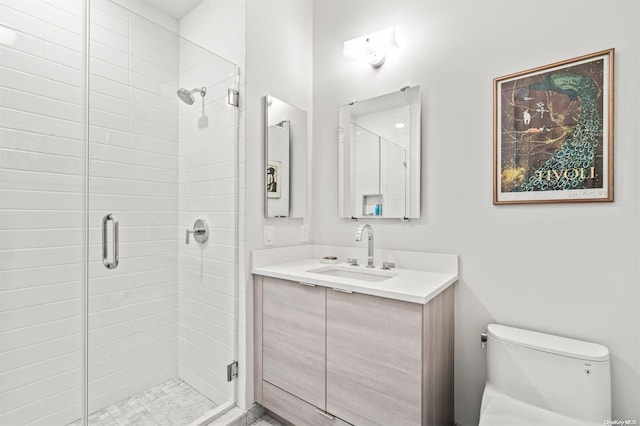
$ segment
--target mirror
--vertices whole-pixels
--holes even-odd
[[[407,219],[420,217],[420,189],[421,115],[420,86],[403,88],[399,91],[361,101],[357,101],[339,108],[339,205],[340,217],[351,218],[394,218]]]
[[[270,218],[276,217],[283,218],[302,218],[306,216],[307,198],[307,113],[272,96],[268,95],[264,97],[265,115],[265,217]]]

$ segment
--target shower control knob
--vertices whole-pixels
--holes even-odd
[[[196,242],[203,243],[207,241],[209,234],[209,229],[207,224],[205,220],[201,219],[198,219],[194,222],[193,229],[186,229],[186,235],[185,240],[186,244],[190,244],[190,234],[192,234]]]

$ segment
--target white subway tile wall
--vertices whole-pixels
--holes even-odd
[[[178,376],[219,405],[234,399],[234,382],[227,382],[226,366],[234,360],[236,300],[236,165],[236,108],[227,103],[227,89],[236,87],[236,66],[183,39],[180,43],[180,87],[190,90],[205,87],[207,92],[203,98],[199,92],[194,93],[195,102],[191,105],[179,103],[179,225],[179,268]],[[207,220],[210,233],[208,241],[202,245],[193,241],[188,245],[183,242],[185,230],[192,227],[196,219]]]
[[[242,231],[244,226],[244,143],[245,139],[244,118],[244,84],[246,0],[205,0],[180,20],[180,35],[233,62],[238,64],[240,101],[237,109],[239,125],[237,171],[232,164],[222,160],[231,158],[235,148],[229,144],[233,129],[229,128],[230,121],[219,131],[212,129],[199,133],[205,137],[198,140],[198,133],[193,134],[193,140],[183,144],[183,124],[190,124],[191,132],[195,131],[194,120],[202,114],[199,100],[190,108],[181,110],[193,114],[185,121],[186,115],[181,114],[180,131],[181,142],[180,149],[181,165],[189,176],[180,176],[180,212],[182,225],[193,224],[205,194],[212,195],[213,208],[209,226],[215,228],[204,258],[205,265],[214,260],[228,265],[223,275],[202,275],[197,278],[195,270],[188,270],[186,262],[197,260],[198,251],[180,252],[181,301],[188,302],[189,293],[181,291],[189,286],[194,290],[201,286],[210,296],[232,289],[227,288],[231,266],[228,262],[233,254],[228,244],[235,229],[232,222],[230,192],[219,192],[224,188],[239,187],[238,212],[238,257],[239,273],[236,281],[239,288],[238,333],[238,352],[239,370],[237,404],[246,409],[254,400],[247,401],[246,388],[246,374],[249,364],[246,351],[245,314],[246,293],[244,278],[244,236]],[[190,362],[188,374],[186,360],[195,357],[196,353],[206,354],[191,346],[186,333],[190,325],[186,319],[180,322],[180,374],[186,374],[213,375],[204,365]],[[195,178],[203,161],[208,155],[216,165],[211,175],[201,179]],[[213,342],[224,350],[224,359],[233,354],[230,348],[231,336],[227,328],[227,334],[212,333],[212,336],[226,336],[226,341]],[[233,388],[222,383],[222,388],[215,392],[209,392],[193,383],[189,383],[212,399],[224,392],[233,392]],[[194,317],[189,320],[194,324],[208,325],[217,330],[224,324]],[[205,112],[210,120],[219,114],[225,116],[224,109],[207,105]],[[226,95],[226,87],[236,86],[230,80],[218,85]],[[202,82],[196,79],[183,82],[194,87],[203,86]],[[221,93],[210,97],[207,93],[207,102],[222,106],[215,100]],[[215,307],[207,300],[202,300],[202,307]],[[214,308],[228,312],[231,306]],[[186,73],[188,67],[181,61]],[[220,354],[212,359],[220,360]],[[218,365],[215,374],[220,374]],[[219,377],[212,383],[219,383]],[[188,223],[182,223],[184,217]],[[196,279],[203,280],[196,284]]]
[[[63,424],[80,417],[81,389],[81,315],[83,263],[84,107],[84,81],[83,6],[81,1],[40,1],[0,0],[0,425]]]
[[[227,87],[235,87],[235,66],[183,40],[167,30],[107,0],[93,0],[90,13],[89,140],[89,413],[178,376],[216,403],[234,399],[233,384],[226,382],[225,366],[233,360],[237,232],[236,109],[226,104]],[[0,253],[0,424],[65,424],[80,418],[81,378],[84,174],[84,67],[83,0],[0,0]],[[105,270],[101,258],[101,221],[106,213],[114,213],[120,221],[120,264],[116,270]],[[184,243],[184,233],[198,216],[210,222],[211,239],[205,246]],[[179,102],[175,91],[181,86],[207,86],[204,118],[200,98],[190,108]],[[178,31],[178,21],[146,6],[139,10],[173,31]]]
[[[380,192],[382,195],[382,214],[389,217],[403,217],[408,215],[407,204],[408,197],[407,174],[408,155],[406,149],[391,141],[381,137],[380,142]]]

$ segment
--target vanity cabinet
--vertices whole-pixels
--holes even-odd
[[[302,284],[274,278],[254,276],[255,399],[259,404],[297,425],[453,425],[453,286],[449,287],[426,304],[420,304]]]

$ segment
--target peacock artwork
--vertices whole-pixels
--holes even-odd
[[[613,120],[613,49],[494,79],[494,204],[589,201],[613,201]]]

